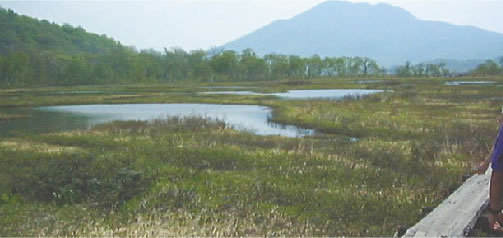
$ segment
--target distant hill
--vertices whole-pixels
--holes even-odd
[[[101,53],[105,51],[118,46],[118,42],[105,36],[86,32],[83,28],[66,25],[61,26],[46,20],[39,20],[26,16],[19,15],[12,11],[0,7],[0,54],[4,55],[15,52],[23,52],[27,53],[31,52],[48,51],[73,55],[83,53]]]
[[[449,59],[458,60],[494,58],[503,55],[503,34],[496,33],[469,26],[458,26],[440,22],[419,20],[404,9],[381,3],[374,5],[366,3],[352,3],[340,1],[330,1],[321,4],[307,11],[288,20],[279,20],[240,38],[224,45],[223,48],[239,51],[250,47],[259,54],[277,53],[282,54],[294,54],[304,56],[310,56],[316,54],[323,56],[363,56],[375,59],[382,65],[387,66],[402,64],[407,60],[417,63],[437,59]]]

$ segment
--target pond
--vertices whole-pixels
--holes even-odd
[[[0,109],[0,113],[19,115],[24,118],[0,121],[0,137],[24,134],[35,134],[87,129],[95,125],[110,122],[116,120],[143,120],[162,119],[170,117],[201,117],[211,119],[216,119],[224,121],[228,127],[261,135],[279,135],[289,137],[300,137],[314,134],[314,130],[303,129],[290,125],[271,123],[272,109],[268,107],[255,105],[232,105],[210,104],[116,104],[114,105],[79,105],[42,107],[34,109],[24,108]],[[358,97],[383,92],[383,90],[337,89],[328,89],[326,90],[292,90],[282,93],[263,94],[250,91],[232,91],[206,92],[202,94],[266,95],[272,95],[281,99],[290,100],[323,99],[335,100],[350,97]],[[97,94],[100,91],[92,91]]]
[[[374,90],[352,89],[330,89],[326,90],[290,90],[285,93],[274,93],[275,96],[285,99],[305,100],[308,99],[329,99],[333,100],[347,98],[358,97],[384,92],[383,90]]]
[[[224,91],[204,92],[200,94],[210,94],[233,95],[259,95],[268,96],[266,95],[276,96],[282,99],[298,100],[319,99],[324,99],[335,100],[350,97],[358,97],[384,92],[384,90],[377,90],[355,89],[325,89],[321,90],[290,90],[284,93],[258,93],[250,91]]]
[[[226,125],[235,129],[249,132],[260,135],[279,135],[289,137],[300,137],[313,134],[314,130],[301,129],[294,126],[271,123],[270,120],[272,109],[264,106],[248,105],[191,104],[118,104],[116,105],[81,105],[40,107],[34,110],[26,109],[12,109],[4,110],[4,112],[24,115],[27,118],[12,120],[5,120],[0,122],[0,132],[2,136],[12,136],[17,134],[30,133],[45,133],[84,129],[88,129],[94,125],[109,122],[116,120],[144,120],[161,119],[171,117],[192,117],[194,116],[225,121]]]
[[[255,96],[256,95],[265,95],[267,94],[253,92],[251,91],[216,91],[214,92],[201,92],[200,94],[204,95],[205,94],[210,95],[214,94],[221,95],[242,95],[246,96],[251,95]]]
[[[62,91],[54,93],[56,94],[96,94],[109,93],[113,93],[113,91],[104,91],[92,90],[88,90],[86,91],[83,90],[79,91]]]
[[[446,82],[445,85],[453,86],[470,85],[483,85],[492,84],[495,82],[487,81],[449,81],[451,82]]]
[[[200,88],[209,89],[237,89],[254,88],[258,88],[254,86],[246,87],[248,86],[204,86],[206,87],[202,87]]]
[[[359,84],[369,84],[378,83],[382,83],[385,81],[381,80],[360,80],[356,82]]]

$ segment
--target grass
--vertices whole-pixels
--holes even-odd
[[[18,114],[4,113],[0,113],[0,122],[3,121],[18,119],[24,118],[23,117],[23,116]]]
[[[361,98],[338,101],[316,100],[302,101],[280,100],[266,96],[198,95],[198,91],[219,90],[218,88],[205,89],[195,84],[161,85],[134,85],[111,87],[53,88],[0,91],[1,106],[8,107],[62,104],[176,102],[261,104],[274,108],[274,121],[316,129],[320,134],[302,138],[288,138],[277,136],[259,136],[226,128],[223,122],[191,118],[173,118],[164,120],[115,122],[97,126],[91,130],[37,135],[26,135],[2,139],[0,150],[0,234],[8,236],[299,236],[392,236],[398,227],[410,227],[422,217],[421,208],[435,206],[461,183],[461,177],[488,153],[496,132],[500,106],[503,101],[497,88],[492,86],[445,86],[446,79],[381,79],[379,83],[360,84],[357,79],[341,80],[322,80],[307,82],[288,81],[247,83],[247,87],[267,88],[269,92],[293,89],[336,88],[357,88],[388,89],[393,91]],[[53,95],[61,90],[74,91],[114,91],[109,93]],[[357,137],[359,141],[351,142],[347,137]],[[503,82],[502,78],[490,78],[499,83]],[[227,83],[218,86],[243,85]],[[460,81],[472,81],[461,77]]]

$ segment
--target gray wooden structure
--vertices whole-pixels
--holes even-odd
[[[485,174],[479,175],[474,175],[468,179],[453,193],[430,213],[415,225],[408,230],[403,237],[461,237],[466,236],[470,233],[481,214],[484,207],[488,204],[489,192],[489,187],[491,168]]]

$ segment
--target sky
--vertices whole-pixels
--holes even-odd
[[[76,26],[80,25],[88,31],[100,34],[105,34],[126,45],[134,46],[140,49],[153,48],[159,50],[165,48],[180,47],[186,50],[203,49],[219,46],[236,39],[276,20],[283,19],[288,19],[309,9],[325,1],[323,0],[166,0],[162,1],[116,0],[101,1],[97,0],[33,1],[14,0],[10,1],[0,0],[0,6],[12,9],[21,14],[47,20],[61,24],[66,23]],[[503,33],[503,0],[383,0],[379,1],[349,0],[353,2],[368,2],[373,4],[383,2],[406,9],[420,19],[442,21],[458,25],[470,25],[496,32]]]

